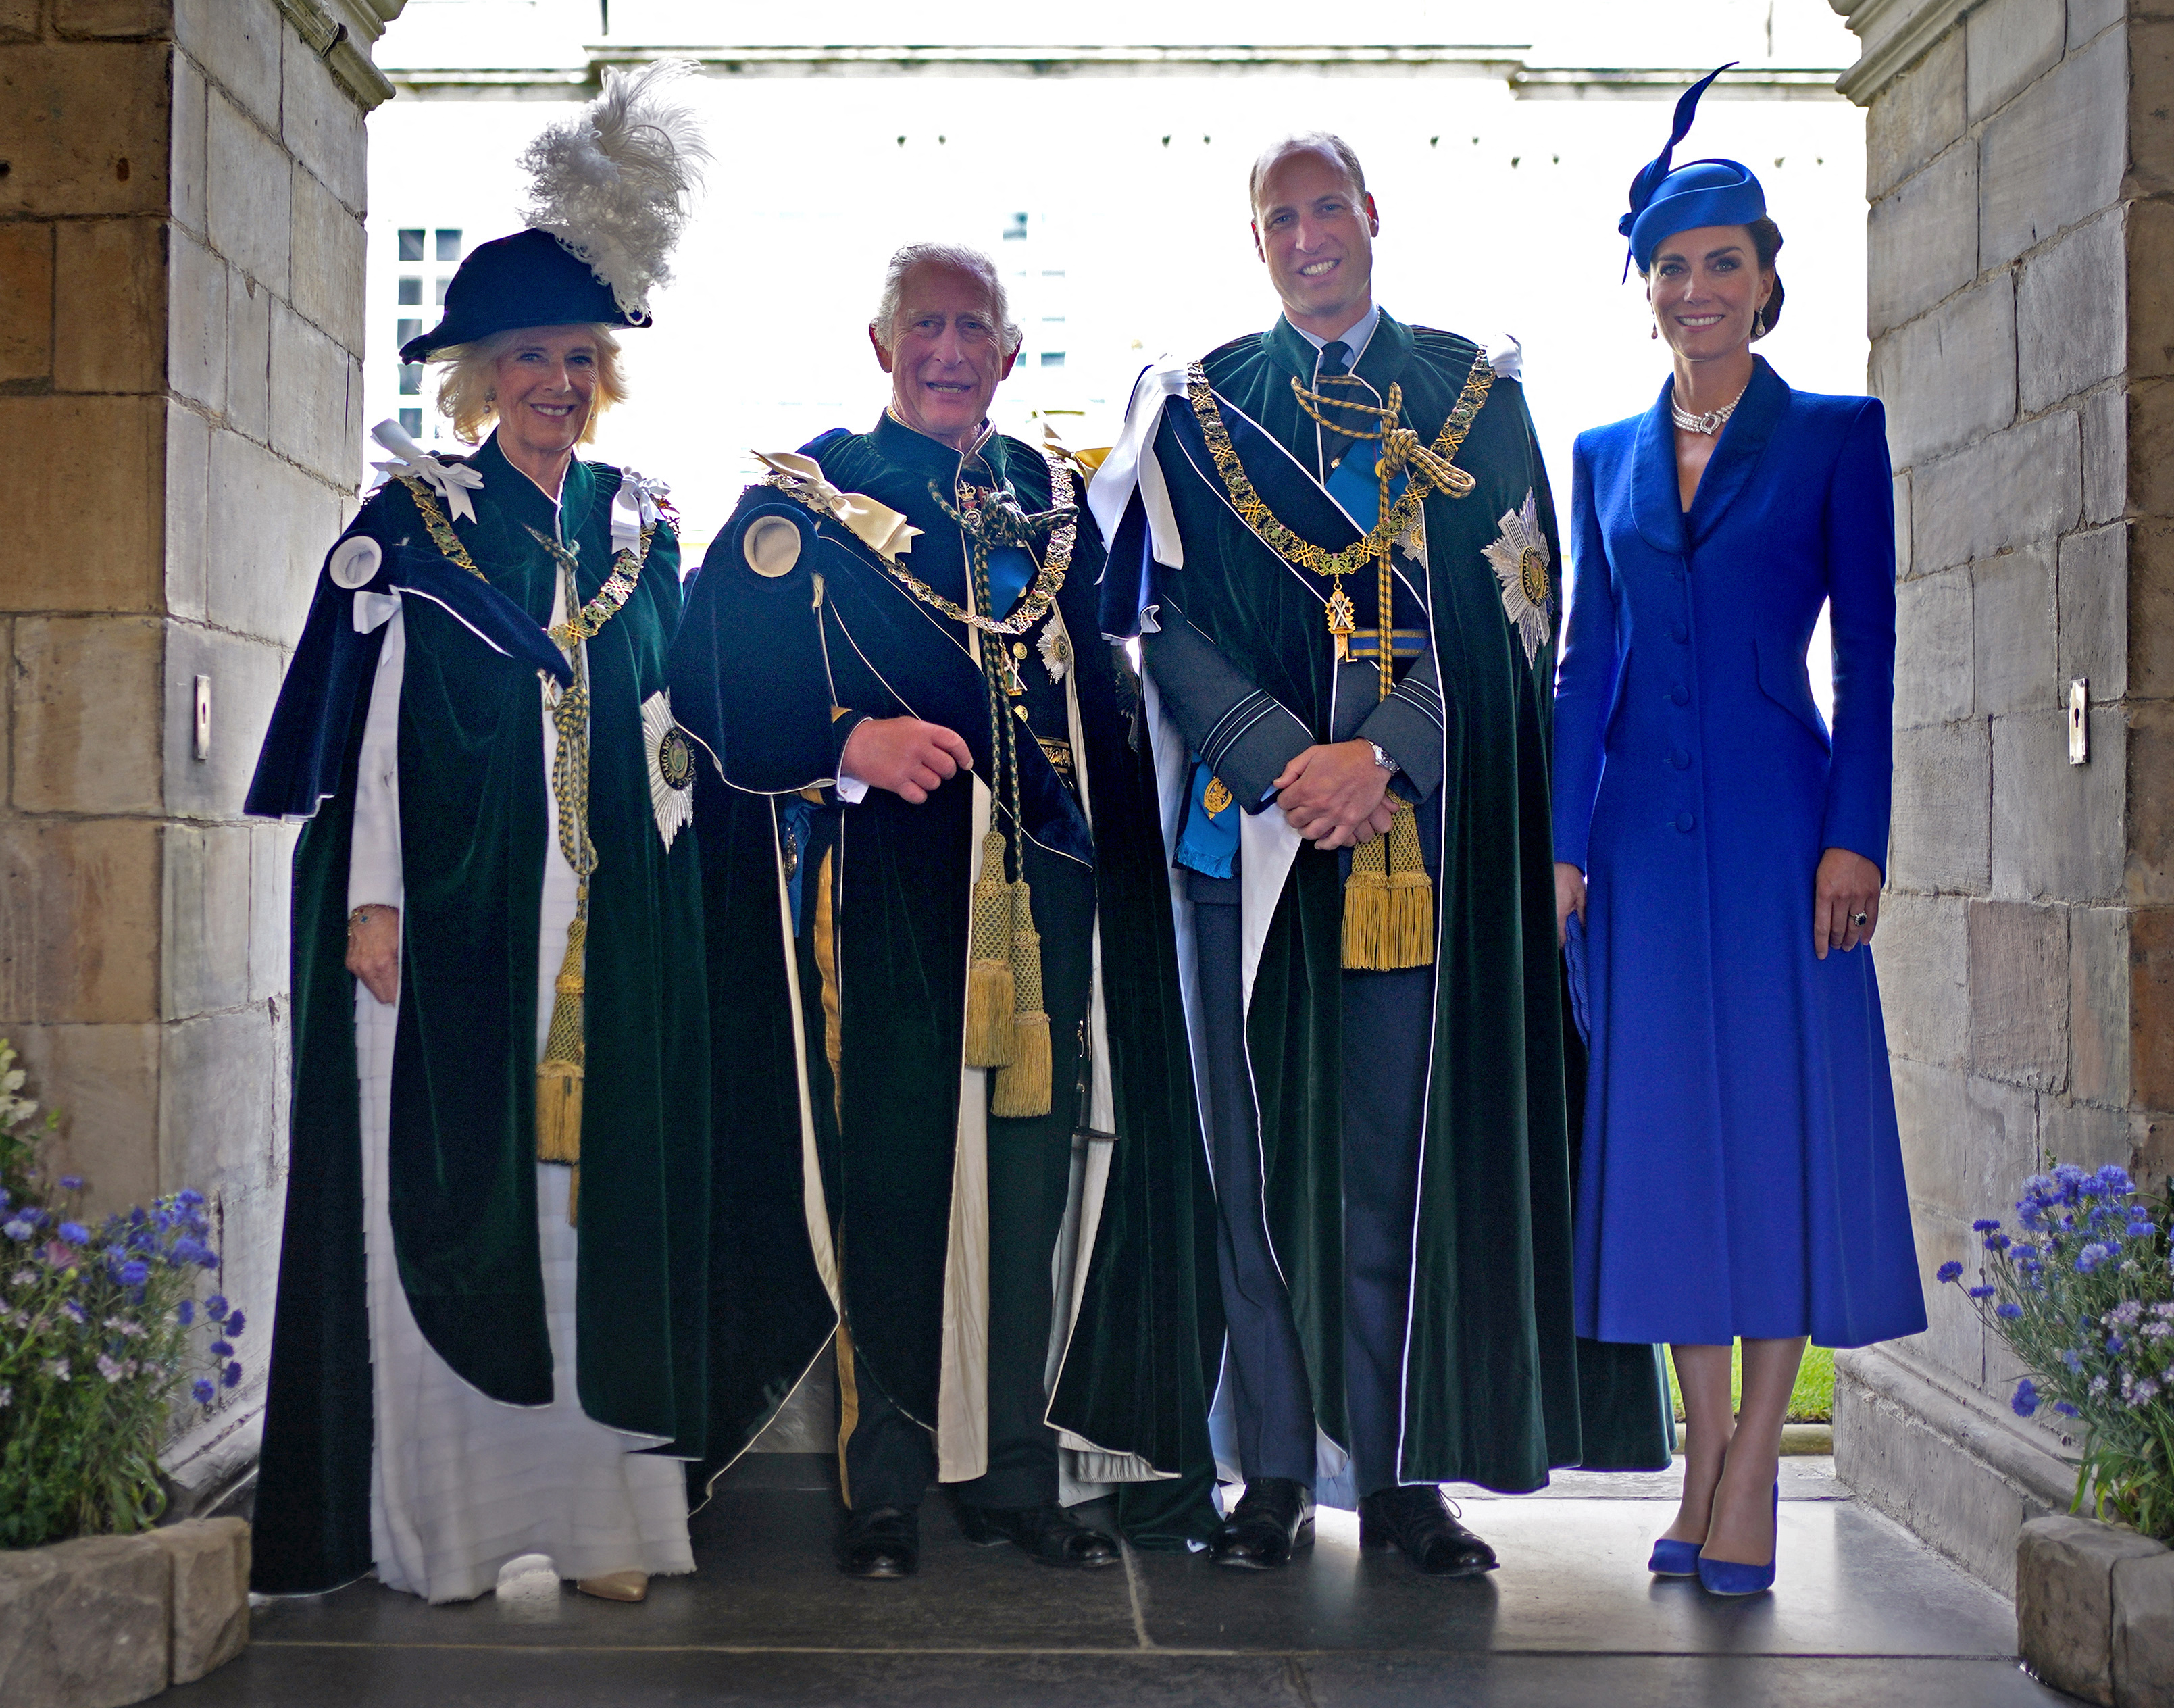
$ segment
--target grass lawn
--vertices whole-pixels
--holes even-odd
[[[1791,1422],[1831,1422],[1834,1381],[1833,1352],[1830,1349],[1812,1346],[1807,1348],[1792,1395],[1787,1416]],[[1732,1353],[1732,1403],[1740,1400],[1741,1378],[1741,1343]],[[1679,1422],[1685,1415],[1672,1359],[1668,1361],[1672,1399]]]

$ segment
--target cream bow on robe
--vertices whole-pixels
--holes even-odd
[[[768,454],[754,451],[754,455],[783,479],[797,498],[837,520],[887,563],[909,550],[911,539],[923,532],[908,522],[902,514],[862,494],[843,492],[828,482],[819,463],[813,458],[794,452]]]

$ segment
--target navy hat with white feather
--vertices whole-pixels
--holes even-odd
[[[550,125],[531,143],[520,161],[533,179],[525,230],[479,246],[465,258],[447,288],[440,325],[402,346],[401,359],[412,364],[502,331],[532,327],[592,323],[635,328],[650,325],[649,291],[671,278],[667,259],[684,229],[707,150],[686,107],[667,95],[667,86],[695,68],[689,60],[660,60],[631,73],[607,68],[603,94],[575,117]]]

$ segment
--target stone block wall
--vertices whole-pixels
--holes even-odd
[[[1972,1219],[2003,1213],[2042,1158],[2122,1165],[2150,1181],[2174,1176],[2174,875],[2166,862],[2174,738],[2174,482],[2159,472],[2174,428],[2174,8],[2121,0],[1835,0],[1866,48],[1841,87],[1868,108],[1870,386],[1888,405],[1899,531],[1895,809],[1879,961],[1923,1268],[1953,1257],[1976,1269]],[[2017,1424],[2004,1407],[2016,1370],[1955,1289],[1938,1289],[1927,1335],[1847,1358],[1836,1438],[1844,1473],[1998,1583],[2012,1576],[2014,1525],[2063,1489],[2058,1437]],[[2066,707],[2073,682],[2087,681],[2089,763],[2070,765]],[[1925,1452],[1912,1435],[1950,1438],[1954,1453]]]
[[[19,1046],[39,1099],[64,1113],[58,1162],[89,1177],[100,1212],[188,1185],[207,1192],[228,1261],[223,1285],[259,1323],[237,1408],[248,1408],[263,1374],[284,1173],[287,979],[285,883],[293,832],[240,817],[255,754],[322,553],[353,506],[360,461],[365,111],[391,92],[363,52],[403,0],[9,0],[0,7],[0,465],[9,470],[9,525],[0,532],[0,655],[12,662],[0,698],[0,1031]],[[209,683],[210,743],[196,749],[197,678]]]

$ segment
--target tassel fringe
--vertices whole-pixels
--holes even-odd
[[[1409,805],[1399,805],[1388,835],[1355,848],[1345,889],[1342,938],[1342,964],[1346,969],[1388,970],[1432,965],[1435,958],[1431,883],[1425,869],[1414,814]]]
[[[1046,1115],[1051,1108],[1052,1069],[1049,1023],[1044,1007],[1039,935],[1034,926],[1030,885],[1023,878],[1011,887],[1010,958],[1014,991],[1014,1042],[1010,1061],[998,1075],[992,1096],[991,1114],[1004,1118],[1029,1118]]]
[[[1005,847],[1002,834],[992,830],[983,839],[980,875],[974,887],[971,905],[965,1032],[963,1059],[966,1067],[1001,1068],[1013,1061],[1016,985],[1011,960],[1013,905],[1005,877]]]
[[[536,1107],[537,1157],[540,1162],[576,1167],[577,1192],[585,1075],[585,1031],[584,1015],[586,916],[579,911],[569,925],[567,949],[554,984],[554,1003],[543,1059],[537,1069]],[[578,1199],[570,1192],[569,1223],[574,1225]]]

